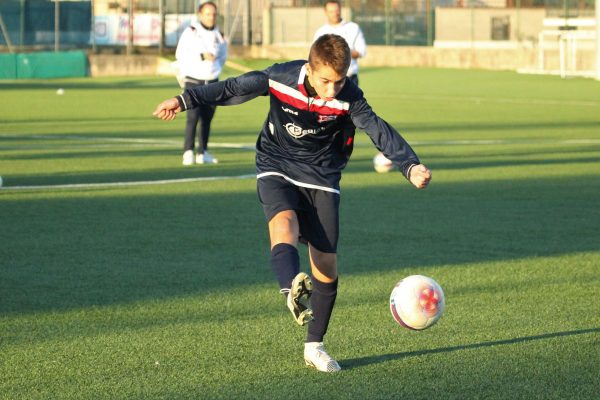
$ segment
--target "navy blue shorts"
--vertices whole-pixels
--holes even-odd
[[[319,251],[327,253],[336,253],[339,234],[339,210],[340,198],[339,194],[317,189],[313,189],[297,186],[278,176],[268,176],[257,179],[257,186],[258,196],[263,208],[267,221],[271,220],[275,215],[282,211],[295,210],[299,222],[300,234],[299,240],[304,243],[308,242]]]

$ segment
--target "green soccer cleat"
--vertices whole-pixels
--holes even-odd
[[[312,282],[309,276],[305,273],[302,272],[297,274],[293,281],[287,296],[287,305],[291,312],[295,320],[301,327],[313,319],[313,313],[309,306],[309,299],[312,293]]]

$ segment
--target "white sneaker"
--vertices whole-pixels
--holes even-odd
[[[299,272],[293,280],[289,291],[287,295],[287,305],[297,323],[302,326],[313,319],[313,313],[309,306],[309,299],[312,293],[312,282],[310,278],[306,273]]]
[[[193,150],[187,150],[183,153],[183,157],[182,164],[185,166],[193,165],[194,163],[194,154]]]
[[[205,151],[204,153],[197,154],[196,157],[196,163],[199,164],[216,164],[218,163],[218,159],[214,158],[209,152]]]
[[[341,370],[341,368],[337,362],[325,351],[324,346],[322,342],[311,342],[305,343],[304,354],[304,358],[306,365],[315,367],[318,371],[325,372],[337,372]]]

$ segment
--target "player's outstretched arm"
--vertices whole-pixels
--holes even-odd
[[[153,113],[153,115],[163,120],[171,120],[175,119],[177,113],[181,112],[181,108],[180,108],[178,100],[176,98],[172,98],[162,102],[158,105]]]
[[[431,171],[423,164],[419,164],[412,167],[409,172],[410,177],[409,178],[410,182],[417,188],[421,189],[426,188],[430,181],[432,177]]]

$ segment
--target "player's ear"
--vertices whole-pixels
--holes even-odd
[[[311,77],[312,75],[312,71],[311,67],[309,63],[306,63],[305,66],[306,66],[306,70],[307,76]]]

